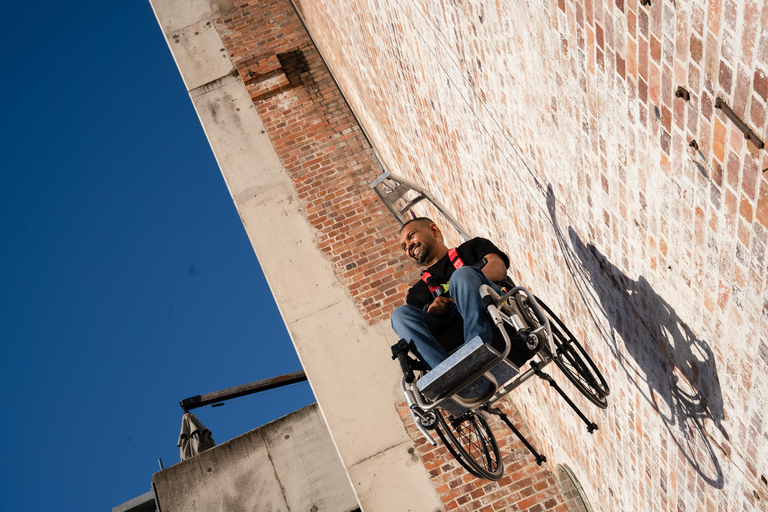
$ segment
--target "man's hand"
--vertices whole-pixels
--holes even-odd
[[[503,280],[507,273],[507,269],[502,258],[497,253],[490,253],[484,256],[487,261],[486,265],[481,270],[490,281],[497,282]]]
[[[443,296],[439,296],[429,305],[427,311],[430,315],[437,316],[442,316],[448,313],[455,304],[454,300],[448,297]]]

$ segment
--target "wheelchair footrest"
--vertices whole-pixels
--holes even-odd
[[[429,372],[417,382],[417,386],[423,395],[431,400],[435,400],[473,373],[477,371],[483,366],[499,356],[498,352],[489,345],[482,342],[481,338],[476,337],[463,345],[439,365]],[[495,386],[486,376],[480,376],[457,393],[458,397],[469,402],[477,399],[491,390]],[[505,384],[519,373],[519,369],[505,358],[490,370],[498,386]],[[457,416],[468,409],[452,400],[446,400],[440,407]]]

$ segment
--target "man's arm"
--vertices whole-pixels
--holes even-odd
[[[496,282],[503,280],[506,276],[507,272],[507,268],[505,262],[498,253],[489,253],[484,256],[487,262],[481,270],[491,281]],[[427,307],[427,312],[434,316],[441,316],[446,314],[452,308],[455,303],[453,299],[443,296],[439,296]]]
[[[482,269],[482,271],[488,279],[494,282],[498,282],[504,279],[507,274],[507,269],[504,260],[496,253],[489,253],[484,256],[487,261],[486,265]]]

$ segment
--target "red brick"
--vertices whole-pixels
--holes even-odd
[[[730,68],[724,63],[726,62],[721,62],[719,73],[719,83],[723,90],[726,94],[730,94],[732,85],[732,72]]]
[[[753,82],[754,91],[761,97],[763,101],[768,101],[768,77],[764,71],[758,68],[755,72]]]
[[[757,60],[764,65],[768,63],[768,34],[765,30],[762,33],[757,51]]]
[[[741,171],[741,161],[735,153],[731,152],[728,158],[726,176],[726,183],[735,190],[737,190],[739,180]]]
[[[750,247],[751,235],[748,223],[751,223],[751,220],[744,220],[744,218],[740,218],[738,222],[738,229],[737,233],[739,241],[748,249]],[[738,286],[742,289],[744,289],[746,284],[746,277],[738,272],[739,269],[737,265],[735,275],[735,280]],[[747,205],[749,210],[749,214],[751,217],[751,205]]]
[[[702,41],[699,37],[694,34],[691,34],[690,39],[690,44],[691,60],[696,63],[700,64],[702,60],[703,50],[703,46]]]
[[[755,48],[759,39],[761,19],[761,14],[760,10],[764,9],[764,5],[754,0],[744,1],[744,7],[743,26],[741,38],[741,49],[742,51],[741,62],[748,65],[752,63],[755,52]]]
[[[756,208],[756,220],[765,227],[768,228],[768,179],[764,174],[760,181],[760,188]]]
[[[722,121],[716,116],[714,120],[713,146],[714,156],[721,162],[725,162],[725,146],[726,128]]]
[[[739,214],[747,223],[751,223],[753,219],[752,217],[753,213],[752,203],[746,196],[742,194],[739,209]],[[744,244],[747,245],[747,243]]]
[[[616,71],[618,75],[622,78],[625,78],[625,60],[623,59],[618,55],[616,55]]]
[[[638,72],[640,76],[643,80],[648,81],[648,62],[649,46],[646,40],[641,37],[638,41],[637,47],[638,55],[637,64]]]
[[[659,64],[661,57],[661,44],[658,39],[654,35],[650,39],[650,52],[651,58],[655,63]]]
[[[753,100],[751,102],[751,108],[749,117],[754,127],[761,127],[765,125],[766,121],[766,111],[764,106],[757,98],[753,96]]]
[[[720,59],[719,56],[719,40],[710,33],[707,33],[705,40],[705,52],[702,70],[704,77],[704,84],[707,90],[711,94],[715,95],[715,86],[718,80]]]
[[[757,191],[757,182],[760,178],[759,174],[758,163],[751,155],[746,155],[744,163],[742,177],[742,189],[748,198],[753,201],[755,199]]]
[[[720,26],[722,6],[722,0],[712,0],[708,2],[707,21],[707,25],[710,31],[716,36],[718,36],[720,32]]]
[[[704,24],[706,15],[704,3],[696,2],[691,5],[691,25],[694,30],[700,35],[704,35]]]

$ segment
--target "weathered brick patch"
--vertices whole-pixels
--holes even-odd
[[[403,298],[407,283],[414,279],[414,272],[393,244],[397,237],[397,225],[368,185],[381,173],[362,133],[328,71],[288,2],[283,0],[267,2],[235,2],[237,12],[215,21],[222,40],[251,96],[279,158],[293,181],[300,199],[304,202],[307,218],[317,232],[317,245],[333,264],[335,272],[354,298],[369,323],[387,316]]]

